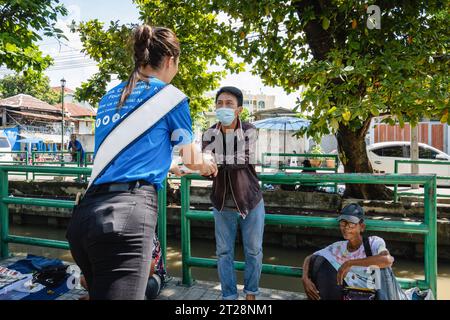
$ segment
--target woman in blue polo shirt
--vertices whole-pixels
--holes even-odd
[[[152,241],[157,220],[157,191],[161,188],[171,164],[173,146],[179,145],[185,165],[192,170],[199,170],[202,175],[208,176],[217,174],[216,165],[203,159],[197,152],[193,142],[188,100],[187,97],[175,106],[144,133],[130,142],[93,180],[84,197],[75,208],[68,228],[67,235],[72,256],[81,269],[87,283],[90,299],[144,299],[146,286],[149,275],[152,256]],[[140,106],[165,88],[177,73],[180,47],[177,37],[170,29],[144,25],[137,28],[134,35],[134,54],[135,68],[128,82],[123,83],[111,90],[101,99],[96,120],[94,170],[98,159],[99,146],[106,154],[104,142],[114,129]],[[158,94],[154,100],[163,103],[160,99]],[[148,115],[149,121],[153,115],[151,111]]]

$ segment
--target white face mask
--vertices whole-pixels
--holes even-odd
[[[230,108],[220,108],[216,110],[216,116],[219,121],[224,125],[227,126],[232,124],[236,117],[235,112],[235,110]]]

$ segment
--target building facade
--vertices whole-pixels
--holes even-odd
[[[21,94],[0,100],[0,128],[9,138],[12,150],[17,151],[22,151],[29,148],[33,150],[46,151],[52,151],[61,150],[62,139],[64,143],[66,149],[72,133],[79,135],[84,135],[86,139],[93,140],[93,125],[96,114],[95,110],[69,102],[64,102],[64,134],[62,134],[62,109],[61,104],[54,106],[28,95]]]
[[[275,108],[275,96],[273,95],[257,94],[252,94],[249,92],[244,91],[243,93],[244,97],[243,102],[243,107],[245,108],[252,114],[256,113],[256,112]]]
[[[0,128],[4,130],[13,130],[17,132],[18,140],[40,140],[41,144],[50,145],[54,148],[60,148],[63,137],[62,132],[62,115],[61,110],[45,102],[28,95],[20,94],[4,99],[0,100],[0,113],[1,115]],[[64,116],[64,143],[68,143],[70,135],[74,130],[73,123],[66,113]],[[14,150],[24,150],[26,144],[11,143]]]

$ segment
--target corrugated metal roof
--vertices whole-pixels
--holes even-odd
[[[14,108],[22,110],[36,110],[50,112],[61,113],[60,109],[56,108],[56,107],[49,104],[32,96],[24,94],[20,94],[0,100],[0,106]]]
[[[18,114],[29,117],[34,118],[38,118],[47,120],[60,121],[61,121],[61,117],[34,113],[19,111],[11,110],[7,110],[8,113],[13,113]],[[70,120],[74,120],[69,117],[65,117],[64,120],[68,121]]]
[[[71,118],[72,117],[95,117],[97,112],[93,109],[87,108],[77,104],[73,103],[66,103],[65,101],[64,106],[64,111],[70,113]],[[59,110],[61,110],[61,104],[57,104],[56,107]]]

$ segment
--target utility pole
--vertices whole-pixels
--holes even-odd
[[[61,157],[63,157],[64,141],[64,103],[65,87],[66,81],[63,77],[61,80],[61,96],[62,114],[62,121],[61,126],[62,130],[61,137]]]
[[[418,124],[413,127],[411,125],[411,139],[410,150],[411,160],[414,161],[418,161],[419,159],[418,135]],[[414,174],[418,174],[419,172],[419,165],[416,163],[412,163],[411,166],[411,173]],[[413,189],[419,189],[419,185],[415,184],[410,186]]]

